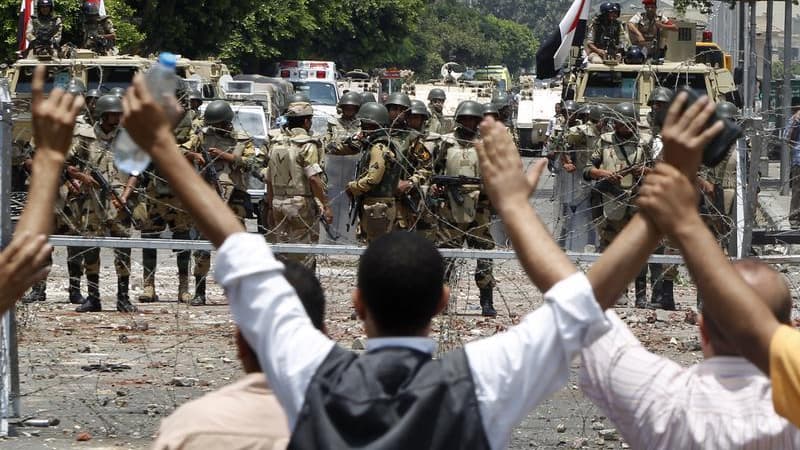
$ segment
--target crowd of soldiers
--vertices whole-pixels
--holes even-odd
[[[631,63],[641,63],[648,57],[654,60],[663,57],[663,31],[676,31],[678,27],[664,15],[657,12],[657,0],[642,0],[644,11],[634,14],[625,25],[619,20],[621,9],[620,3],[605,2],[600,5],[599,12],[589,24],[585,44],[586,52],[589,62],[601,64],[604,60],[623,59]]]
[[[54,14],[53,7],[53,0],[36,0],[36,13],[31,16],[25,31],[25,36],[29,43],[28,55],[32,54],[39,57],[52,57],[65,52],[61,45],[63,27],[61,18]],[[116,45],[116,32],[110,17],[100,14],[99,2],[87,1],[81,5],[83,35],[80,48],[88,49],[99,55],[116,55],[118,51]]]
[[[548,155],[553,161],[551,168],[556,173],[559,210],[562,225],[559,235],[561,244],[568,250],[583,252],[588,244],[602,252],[636,213],[635,198],[642,179],[660,157],[660,129],[674,93],[668,88],[658,87],[650,95],[649,104],[651,111],[645,121],[640,121],[635,105],[627,102],[619,103],[612,108],[601,104],[580,105],[571,100],[557,106],[557,114],[548,133]],[[736,152],[731,152],[727,160],[715,168],[705,169],[698,176],[698,188],[702,193],[704,216],[723,246],[727,247],[736,187]],[[649,264],[635,280],[635,303],[637,307],[674,310],[673,283],[676,273],[675,265]],[[736,121],[738,114],[737,106],[724,101],[717,104],[717,114]],[[666,240],[656,253],[677,253]],[[650,276],[651,298],[649,303],[646,295],[648,271]]]

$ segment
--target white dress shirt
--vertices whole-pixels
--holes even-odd
[[[580,349],[604,333],[609,325],[594,298],[591,286],[583,273],[576,273],[556,285],[545,294],[545,304],[527,316],[520,324],[494,336],[466,344],[465,349],[471,369],[483,424],[491,449],[506,448],[513,428],[538,404],[562,386],[568,379],[570,362]],[[224,287],[235,320],[246,339],[254,349],[275,393],[285,410],[290,428],[294,429],[310,380],[333,346],[333,342],[313,327],[294,291],[282,275],[282,264],[275,260],[262,236],[240,233],[229,237],[219,249],[216,266],[216,280]],[[435,342],[427,338],[398,337],[367,340],[367,352],[386,346],[402,346],[433,353]]]
[[[669,359],[647,351],[614,312],[606,312],[613,329],[582,351],[583,362],[580,377],[580,384],[583,391],[614,423],[623,438],[635,449],[789,449],[800,448],[800,430],[776,414],[772,405],[770,381],[758,368],[742,357],[713,357],[687,368],[683,367]]]

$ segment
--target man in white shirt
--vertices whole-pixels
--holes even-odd
[[[737,349],[721,332],[717,324],[705,310],[699,318],[699,328],[704,361],[687,368],[645,349],[613,311],[606,313],[613,328],[584,351],[580,379],[581,389],[614,423],[627,443],[636,449],[655,448],[671,449],[712,447],[729,449],[800,448],[800,430],[775,413],[772,403],[770,379],[754,365],[741,356]],[[742,260],[734,263],[737,271],[748,284],[761,295],[757,300],[765,303],[780,323],[789,324],[791,313],[791,295],[785,279],[767,265],[756,260]]]
[[[354,305],[369,337],[366,353],[359,357],[340,348],[312,326],[292,288],[281,275],[282,267],[261,237],[247,234],[238,220],[189,167],[176,148],[170,127],[159,105],[150,97],[140,75],[126,94],[126,127],[141,148],[147,149],[204,234],[219,248],[215,278],[225,289],[235,321],[259,357],[259,361],[287,415],[294,448],[400,447],[439,448],[505,448],[512,430],[534,407],[567,382],[572,356],[609,328],[602,311],[612,305],[631,281],[657,242],[645,238],[633,244],[623,233],[584,277],[556,244],[528,201],[545,166],[542,159],[527,176],[513,140],[503,125],[487,118],[481,129],[484,142],[477,145],[487,194],[503,220],[523,268],[544,295],[546,303],[506,332],[473,343],[433,361],[435,342],[428,338],[431,318],[445,307],[449,293],[443,282],[443,259],[428,241],[410,233],[396,233],[379,238],[367,248],[359,264],[357,288],[353,292]],[[698,108],[689,108],[686,114],[692,121],[698,114]],[[705,145],[704,139],[693,139],[691,145]]]

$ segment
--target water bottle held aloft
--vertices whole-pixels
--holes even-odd
[[[150,68],[144,75],[146,86],[151,96],[164,107],[168,105],[174,97],[178,82],[178,78],[175,72],[177,60],[177,56],[169,52],[163,52],[159,55],[157,63]],[[123,172],[131,175],[137,176],[147,168],[151,161],[150,156],[135,143],[125,129],[121,129],[113,142],[113,156],[116,167]]]

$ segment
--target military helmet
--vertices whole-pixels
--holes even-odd
[[[593,104],[588,106],[588,110],[587,114],[590,120],[594,122],[598,122],[604,119],[606,111],[604,110],[607,109],[602,107],[605,105],[599,105]]]
[[[733,103],[726,101],[720,101],[716,106],[716,111],[717,115],[721,118],[734,119],[739,113],[739,109]]]
[[[456,110],[455,116],[456,120],[462,117],[472,117],[483,118],[484,113],[484,109],[483,105],[475,101],[467,100],[461,102],[458,106]]]
[[[79,78],[71,78],[69,82],[67,87],[75,86],[82,91],[85,91],[86,88],[84,82]]]
[[[191,89],[187,98],[191,101],[195,100],[199,100],[202,101],[203,99],[202,95],[199,90],[195,89]]]
[[[53,0],[38,0],[37,4],[37,8],[46,7],[54,8],[53,7]]]
[[[109,94],[117,96],[121,98],[125,95],[126,89],[121,87],[113,87],[109,92]]]
[[[83,3],[82,9],[83,13],[88,16],[99,16],[100,14],[99,3],[94,1],[87,1]]]
[[[483,105],[483,114],[484,116],[488,115],[492,115],[499,116],[499,111],[496,105],[495,104],[490,102]]]
[[[302,102],[309,103],[310,101],[308,95],[302,92],[296,92],[289,96],[288,101],[289,104],[297,102]]]
[[[563,107],[564,111],[566,111],[568,115],[571,115],[578,111],[579,106],[578,103],[573,100],[566,100]]]
[[[340,107],[350,105],[348,106],[353,106],[360,107],[362,103],[362,95],[356,92],[351,91],[344,94],[340,99],[338,104]]]
[[[295,102],[290,104],[287,110],[286,115],[288,117],[308,117],[313,116],[314,112],[313,108],[310,103],[306,102]]]
[[[637,112],[636,108],[633,103],[627,102],[623,102],[618,104],[613,107],[614,119],[621,122],[629,124],[635,124],[637,121]]]
[[[412,115],[422,115],[429,119],[430,113],[425,103],[419,100],[412,100],[411,105],[409,112]]]
[[[510,105],[510,97],[504,92],[499,92],[492,96],[492,103],[500,110]]]
[[[620,13],[620,9],[619,5],[612,2],[605,2],[600,5],[600,13],[603,14],[608,14],[614,12]]]
[[[400,92],[395,92],[390,94],[384,103],[387,107],[390,105],[398,105],[408,110],[411,106],[411,101],[408,95],[404,93]]]
[[[79,84],[69,84],[66,88],[66,92],[74,96],[80,96],[84,94],[84,91]]]
[[[378,102],[375,96],[372,92],[364,92],[361,94],[362,98],[362,105],[365,103],[370,103],[370,102],[374,103]]]
[[[105,94],[98,99],[95,105],[95,116],[99,118],[103,116],[103,114],[110,113],[123,113],[123,107],[121,98],[114,95],[109,94]]]
[[[671,89],[664,87],[656,87],[653,91],[648,101],[648,105],[652,105],[656,102],[663,103],[667,103],[671,102],[674,95],[673,91]]]
[[[230,105],[225,100],[215,100],[208,104],[204,113],[204,122],[206,125],[210,125],[233,122],[234,117],[234,112]]]
[[[85,98],[87,99],[92,98],[99,98],[100,96],[100,91],[97,89],[91,89],[85,94]]]
[[[435,88],[429,91],[427,99],[430,101],[431,100],[442,100],[442,101],[446,100],[446,94],[444,90],[439,88]]]
[[[359,119],[364,123],[371,123],[380,125],[382,127],[388,126],[389,122],[389,116],[387,108],[383,105],[376,102],[367,102],[362,104],[356,116]]]
[[[631,46],[626,52],[624,56],[624,60],[625,64],[643,64],[646,58],[644,53],[640,47],[636,46]]]

